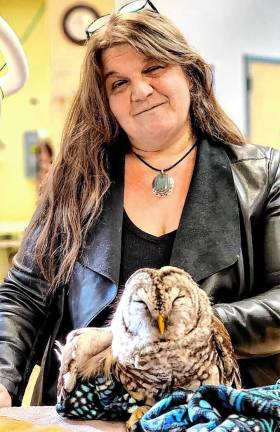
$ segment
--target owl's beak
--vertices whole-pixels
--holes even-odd
[[[159,314],[157,322],[158,322],[158,326],[161,334],[163,334],[165,329],[165,325],[164,318],[162,314]]]

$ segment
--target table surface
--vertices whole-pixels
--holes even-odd
[[[57,414],[54,406],[32,406],[30,407],[22,407],[0,408],[0,432],[5,430],[1,426],[5,420],[4,417],[8,417],[12,419],[22,420],[33,424],[37,426],[48,426],[48,428],[34,428],[37,430],[57,430],[58,425],[62,431],[91,432],[113,432],[117,431],[121,432],[125,432],[126,429],[124,423],[116,422],[74,420],[71,420],[62,418]],[[19,428],[8,429],[13,431],[28,430],[32,431],[33,429],[26,429],[20,428],[20,421]]]

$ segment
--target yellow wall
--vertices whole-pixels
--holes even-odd
[[[40,7],[45,6],[43,14],[26,43],[23,45],[29,62],[30,74],[28,82],[20,92],[3,101],[0,122],[0,139],[4,144],[4,149],[0,147],[0,222],[15,222],[29,220],[34,210],[36,201],[35,180],[26,178],[24,174],[23,151],[23,132],[31,130],[42,130],[42,136],[49,136],[55,149],[59,146],[62,127],[74,92],[78,85],[80,66],[85,48],[74,44],[67,40],[62,31],[61,25],[62,15],[67,8],[77,3],[73,0],[0,0],[0,15],[7,20],[18,36],[22,36]],[[101,15],[108,13],[114,9],[114,0],[92,0],[87,2],[95,7]],[[0,57],[0,66],[4,63]]]
[[[61,27],[62,18],[67,9],[77,4],[77,0],[48,0],[48,21],[49,33],[50,55],[50,66],[52,87],[51,90],[51,138],[55,147],[59,146],[61,134],[66,115],[70,105],[71,101],[79,82],[80,72],[80,66],[82,62],[86,48],[75,44],[68,40],[64,34]],[[92,5],[97,12],[101,15],[110,13],[114,8],[114,0],[93,0],[80,3],[85,4]]]
[[[49,129],[49,117],[50,83],[48,36],[46,22],[46,14],[44,13],[24,47],[30,67],[30,77],[25,87],[18,93],[3,101],[0,124],[0,138],[5,147],[0,150],[0,222],[14,222],[29,219],[33,212],[36,198],[35,191],[35,181],[24,177],[23,154],[23,131],[38,129]],[[19,37],[23,34],[32,18],[42,4],[42,1],[30,0],[13,0],[9,1],[0,0],[0,9],[1,15],[12,27]],[[30,100],[36,98],[37,104],[33,105]]]

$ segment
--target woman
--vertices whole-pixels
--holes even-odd
[[[55,386],[57,367],[53,347],[55,339],[64,340],[66,333],[73,328],[104,325],[120,286],[135,269],[141,267],[158,267],[168,264],[180,267],[188,271],[213,300],[213,309],[228,329],[238,356],[243,359],[245,385],[261,385],[274,381],[279,374],[280,325],[279,259],[280,255],[279,222],[279,153],[274,150],[245,144],[241,134],[220,108],[213,94],[210,68],[201,57],[190,48],[181,33],[147,1],[130,3],[128,14],[123,11],[93,23],[79,88],[65,127],[61,150],[21,248],[1,289],[0,324],[2,397],[7,405],[11,394],[15,404],[20,402],[29,374],[35,362],[41,362],[42,372],[36,403],[48,405],[55,403]]]

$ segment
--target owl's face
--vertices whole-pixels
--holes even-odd
[[[137,336],[148,341],[161,339],[166,340],[174,339],[185,335],[192,331],[196,326],[201,313],[201,308],[205,309],[210,308],[208,297],[196,284],[187,273],[174,267],[167,266],[158,270],[152,269],[143,269],[139,270],[132,275],[127,282],[122,296],[112,323],[113,333],[115,324],[121,321],[122,325],[127,333],[135,337]]]

